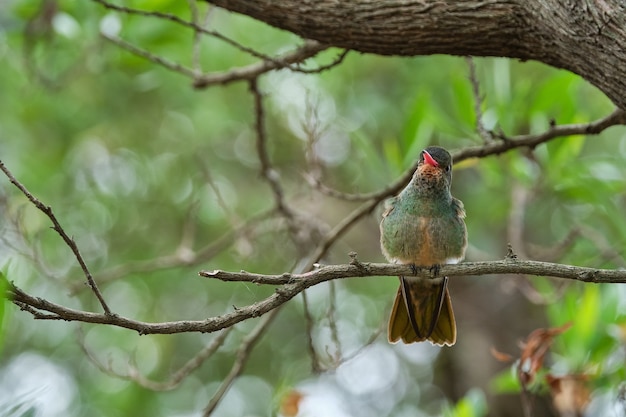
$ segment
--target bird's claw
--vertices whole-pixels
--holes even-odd
[[[438,277],[440,271],[441,265],[437,264],[433,265],[429,269],[434,278],[435,277]]]
[[[412,263],[409,265],[413,274],[413,275],[417,275],[418,270],[417,266],[413,263]]]

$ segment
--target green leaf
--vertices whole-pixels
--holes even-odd
[[[490,388],[494,393],[501,394],[520,393],[520,385],[518,380],[515,374],[515,370],[512,366],[511,368],[505,370],[493,378],[490,382]]]
[[[483,392],[479,389],[475,388],[470,390],[462,399],[458,401],[456,405],[452,408],[444,410],[444,417],[479,417],[487,415],[487,403]]]

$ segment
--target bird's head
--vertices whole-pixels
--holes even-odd
[[[450,153],[442,147],[431,146],[424,149],[421,153],[417,168],[414,175],[413,180],[417,187],[431,189],[440,189],[444,188],[449,190],[451,182],[452,166],[452,159]]]

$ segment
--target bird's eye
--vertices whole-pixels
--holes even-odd
[[[450,172],[451,170],[451,165],[447,165],[445,169],[446,172]]]

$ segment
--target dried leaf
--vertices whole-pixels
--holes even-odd
[[[283,398],[281,404],[281,413],[286,417],[294,417],[298,414],[299,410],[299,406],[301,401],[304,396],[302,393],[296,390],[292,390],[287,394]]]
[[[532,332],[521,346],[522,351],[518,368],[518,376],[522,385],[527,385],[533,381],[538,371],[542,368],[544,358],[550,347],[554,337],[562,333],[566,330],[571,327],[571,323],[567,323],[560,327],[544,329],[537,329]]]
[[[499,351],[493,347],[491,347],[490,351],[492,355],[496,360],[507,363],[509,362],[513,362],[515,359],[512,355],[505,353]]]
[[[554,405],[561,416],[582,416],[584,410],[590,401],[590,392],[586,385],[588,379],[588,375],[582,374],[575,374],[562,376],[558,377],[548,374],[546,380],[550,387],[550,390]]]

